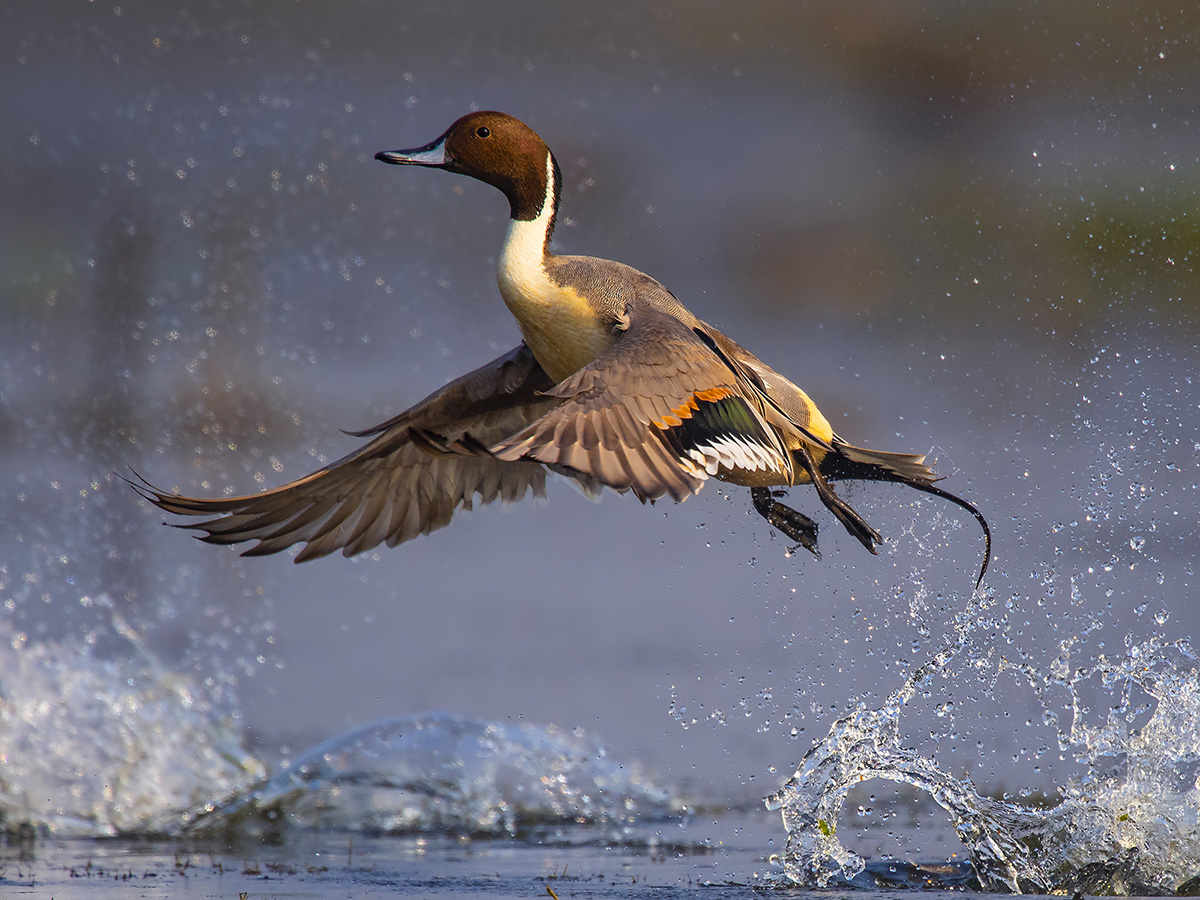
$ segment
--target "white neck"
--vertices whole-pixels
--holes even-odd
[[[546,192],[541,209],[536,218],[531,221],[511,219],[499,261],[498,280],[501,292],[510,309],[524,299],[527,303],[531,294],[540,292],[535,286],[546,279],[544,263],[554,216],[554,170],[552,156],[547,152],[546,163]]]

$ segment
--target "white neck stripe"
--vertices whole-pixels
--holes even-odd
[[[511,219],[501,254],[499,272],[501,290],[506,300],[520,292],[518,285],[531,285],[545,280],[544,258],[547,251],[549,234],[554,212],[554,168],[552,158],[548,151],[546,160],[547,174],[547,187],[541,210],[533,221]]]

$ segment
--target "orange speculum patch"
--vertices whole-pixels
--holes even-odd
[[[664,430],[681,425],[684,419],[690,419],[695,411],[699,409],[698,401],[713,403],[730,396],[734,393],[731,388],[722,386],[693,392],[685,403],[673,409],[671,413],[660,420],[652,422],[657,428]]]

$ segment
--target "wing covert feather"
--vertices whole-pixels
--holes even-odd
[[[512,461],[527,459],[581,471],[618,490],[629,490],[645,502],[668,496],[679,502],[698,491],[716,469],[694,445],[682,445],[673,433],[683,420],[698,416],[702,406],[724,399],[739,404],[759,427],[751,439],[762,441],[776,455],[779,468],[786,468],[785,452],[755,413],[744,380],[687,325],[674,316],[645,304],[629,303],[617,328],[617,340],[611,349],[548,392],[563,401],[532,424],[489,448],[499,458]]]

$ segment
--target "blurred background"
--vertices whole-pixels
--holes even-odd
[[[833,719],[858,703],[877,704],[972,616],[980,663],[931,687],[906,721],[912,740],[989,791],[1052,792],[1071,771],[1034,689],[999,670],[1000,657],[1042,667],[1066,646],[1119,655],[1131,634],[1186,638],[1196,631],[1197,350],[1198,14],[1175,3],[876,2],[350,3],[259,2],[4,4],[0,9],[0,503],[1,655],[77,644],[98,659],[128,654],[130,636],[235,719],[241,738],[270,765],[333,733],[376,718],[429,710],[582,729],[706,800],[753,800],[776,788]],[[969,600],[983,545],[975,524],[951,506],[892,486],[849,486],[845,495],[888,540],[878,558],[866,554],[804,489],[788,501],[819,519],[824,558],[796,554],[751,510],[747,491],[713,484],[687,504],[646,506],[612,493],[594,505],[557,483],[547,504],[482,509],[399,549],[293,565],[288,555],[247,560],[171,529],[117,477],[132,468],[157,484],[199,496],[252,491],[301,476],[357,446],[337,429],[365,429],[519,340],[494,283],[508,206],[491,187],[434,171],[387,168],[373,154],[428,143],[465,111],[498,108],[527,121],[554,149],[566,180],[556,250],[618,259],[656,276],[688,306],[804,387],[847,440],[879,449],[932,453],[949,489],[974,501],[991,521],[996,541],[984,615]]]

